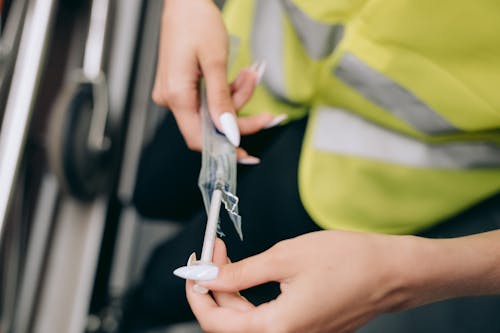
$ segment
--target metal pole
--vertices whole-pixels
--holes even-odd
[[[7,101],[4,118],[0,132],[0,181],[2,185],[0,189],[0,238],[1,240],[8,213],[8,208],[12,198],[20,164],[25,145],[25,141],[29,127],[39,81],[45,59],[45,55],[52,24],[52,18],[55,6],[57,0],[34,0],[29,5],[24,28],[22,33],[19,51],[9,95]]]

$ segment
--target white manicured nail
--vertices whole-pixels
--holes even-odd
[[[236,119],[234,115],[231,113],[227,112],[222,114],[219,118],[223,132],[230,142],[236,147],[238,147],[240,143],[240,134]]]
[[[249,157],[242,158],[238,160],[238,163],[244,165],[255,165],[260,164],[261,160],[259,158],[251,156],[247,156]]]
[[[259,84],[261,81],[264,73],[267,66],[267,63],[264,61],[257,61],[249,68],[256,73],[256,84]]]
[[[179,277],[190,280],[202,281],[206,281],[213,280],[217,277],[218,273],[218,267],[213,265],[207,264],[202,265],[196,265],[180,267],[173,272],[173,274]]]
[[[278,125],[288,118],[288,115],[286,114],[281,114],[283,115],[279,115],[273,118],[264,128],[267,129],[274,127]]]
[[[200,294],[206,294],[208,293],[208,289],[197,284],[195,284],[194,286],[193,284],[192,290],[197,293]]]

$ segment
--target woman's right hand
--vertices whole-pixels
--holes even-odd
[[[169,109],[173,112],[181,132],[189,148],[195,150],[201,150],[202,146],[199,86],[199,81],[202,76],[206,80],[208,103],[212,119],[215,125],[235,146],[239,146],[240,134],[252,134],[274,123],[277,119],[268,113],[236,120],[236,113],[251,97],[262,71],[262,67],[242,70],[231,86],[227,81],[227,64],[229,40],[220,11],[212,0],[165,0],[164,4],[157,70],[153,93],[153,98],[156,103]],[[242,160],[250,158],[241,147],[238,151],[238,159]]]

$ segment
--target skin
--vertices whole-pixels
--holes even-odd
[[[155,103],[170,109],[175,117],[186,143],[190,149],[198,151],[202,148],[199,86],[200,78],[204,78],[206,82],[209,107],[214,124],[222,131],[219,116],[227,112],[234,114],[245,104],[252,94],[256,83],[256,75],[248,69],[243,70],[230,86],[227,81],[228,35],[224,25],[220,11],[211,0],[165,0],[162,21],[157,70],[152,96]],[[265,127],[273,120],[273,116],[267,112],[251,117],[239,118],[237,122],[241,135],[246,135],[256,133]],[[239,160],[249,155],[240,147],[237,151]]]
[[[395,311],[400,311],[428,303],[456,297],[492,294],[500,294],[500,231],[453,239],[434,240],[410,236],[397,236],[335,231],[320,231],[281,242],[263,253],[232,264],[228,262],[224,243],[218,239],[214,254],[214,262],[219,265],[219,273],[216,280],[198,283],[212,291],[212,296],[199,294],[192,290],[193,281],[187,281],[186,292],[190,305],[205,332],[233,332],[352,332],[380,314]],[[239,291],[270,281],[280,282],[282,293],[277,299],[256,307],[239,295]]]

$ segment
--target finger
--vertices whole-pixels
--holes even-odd
[[[245,150],[241,148],[237,148],[236,152],[237,158],[238,163],[244,165],[256,165],[260,164],[261,160],[257,157],[252,156],[248,154]]]
[[[193,112],[180,110],[179,112],[172,112],[175,118],[178,125],[179,129],[185,140],[187,147],[192,150],[201,151],[202,147],[202,138],[200,129],[201,127],[201,118],[199,113]]]
[[[249,101],[252,96],[256,86],[257,82],[257,73],[250,69],[243,69],[238,75],[237,79],[235,81],[231,86],[232,98],[233,103],[236,110],[240,109]]]
[[[246,70],[244,69],[239,72],[236,78],[230,85],[230,92],[232,96],[241,86],[246,79],[247,79],[248,75],[246,74]]]
[[[245,298],[238,293],[218,292],[213,292],[213,296],[216,303],[221,307],[233,309],[240,312],[247,312],[252,310],[256,307]]]
[[[262,113],[254,116],[244,117],[238,118],[238,124],[240,131],[242,135],[249,135],[254,134],[264,129],[269,129],[278,125],[285,121],[289,117],[285,114],[275,116],[269,113]]]
[[[255,305],[254,305],[245,298],[238,293],[214,292],[213,291],[213,296],[215,301],[220,307],[229,308],[235,310],[239,312],[246,312],[251,311],[255,309]]]
[[[164,64],[162,68],[158,68],[153,89],[152,96],[155,103],[161,106],[170,108],[174,112],[180,109],[186,109],[194,113],[198,112],[199,105],[198,92],[198,85],[199,75],[196,63],[185,61],[178,61],[176,67],[170,67]],[[173,58],[170,62],[174,62]]]
[[[239,147],[239,148],[236,149],[236,154],[238,162],[240,159],[248,157],[249,155],[246,150],[243,150],[245,149]]]
[[[225,293],[227,292],[214,292],[213,296],[217,304],[222,307],[231,308],[240,311],[247,311],[251,310],[255,307],[237,292]],[[227,256],[226,249],[224,242],[220,239],[216,239],[214,251],[213,262],[217,265],[223,265],[231,262]]]
[[[174,115],[188,147],[198,150],[201,148],[201,142],[199,112],[199,98],[198,94],[199,68],[197,58],[186,48],[181,47],[175,52],[171,52],[171,44],[172,36],[169,35],[171,29],[165,29],[166,21],[162,21],[162,35],[160,39],[159,53],[157,69],[152,96],[156,104],[170,108]]]
[[[250,100],[255,89],[258,78],[257,74],[252,69],[244,69],[239,74],[236,80],[231,86],[233,103],[237,111],[240,109]],[[262,113],[254,116],[239,118],[237,120],[241,135],[248,135],[256,133],[264,129],[268,129],[278,125],[287,119],[287,115],[283,114],[275,116],[270,113]]]
[[[205,59],[201,56],[201,66],[206,83],[208,103],[209,110],[213,121],[216,127],[225,134],[229,141],[235,146],[239,146],[240,142],[240,132],[236,121],[235,110],[231,96],[229,86],[227,82],[226,65],[225,59],[218,58],[212,59]]]
[[[233,95],[236,90],[238,90],[245,81],[251,81],[255,86],[259,84],[263,76],[264,72],[266,68],[266,62],[261,61],[253,64],[249,67],[240,71],[235,81],[231,85],[231,95]]]
[[[202,327],[203,331],[210,332],[226,333],[249,332],[262,332],[262,325],[259,325],[259,321],[254,319],[253,311],[246,312],[242,312],[235,309],[219,306],[211,296],[207,294],[200,294],[193,291],[194,281],[186,281],[186,293],[188,301],[194,314]]]
[[[237,111],[243,107],[249,100],[252,96],[256,86],[260,83],[266,67],[266,62],[257,62],[248,68],[244,69],[239,72],[237,77],[235,81],[230,85],[233,103]]]
[[[213,256],[213,260],[212,258],[214,264],[219,265],[227,264],[228,260],[227,253],[227,249],[223,240],[219,238],[216,238],[214,246]]]
[[[219,267],[217,279],[209,281],[199,281],[201,285],[213,291],[218,291],[233,292],[242,290],[271,281],[279,281],[287,277],[289,273],[287,266],[279,265],[275,256],[275,250],[271,249],[262,253],[232,264],[223,265]]]

